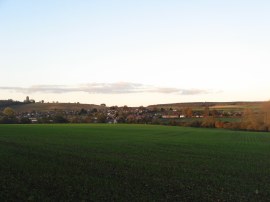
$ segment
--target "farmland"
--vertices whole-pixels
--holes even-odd
[[[270,198],[270,133],[243,132],[217,129],[212,129],[173,127],[162,126],[117,124],[65,124],[37,125],[0,125],[0,201],[128,201],[265,201]]]

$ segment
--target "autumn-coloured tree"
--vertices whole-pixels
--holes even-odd
[[[183,112],[186,117],[191,118],[193,114],[193,112],[191,108],[189,107],[185,108],[184,108]]]
[[[218,111],[214,109],[215,110],[210,111],[210,115],[214,117],[217,117],[218,113]]]
[[[249,108],[246,108],[243,114],[240,128],[246,130],[264,131],[266,130],[265,124],[264,122],[264,118],[262,110],[256,110],[256,111]]]
[[[215,128],[223,128],[224,126],[224,122],[220,121],[215,121]]]
[[[0,123],[10,124],[14,123],[18,123],[18,120],[15,115],[15,111],[11,108],[10,107],[6,107],[3,111],[4,117],[1,118]]]
[[[216,121],[214,117],[210,116],[206,117],[205,116],[202,123],[202,127],[214,128],[215,127],[215,123]]]
[[[205,107],[204,112],[204,117],[208,117],[210,115],[209,108],[210,107]]]
[[[252,130],[253,126],[252,128],[252,123],[254,118],[253,116],[253,112],[250,108],[246,108],[248,109],[245,109],[242,117],[241,124],[241,129],[250,130]]]
[[[264,126],[266,129],[266,130],[270,131],[270,101],[266,102],[262,104],[262,108],[261,111],[262,109],[262,114]]]
[[[15,111],[11,108],[10,107],[6,107],[3,111],[3,114],[9,117],[11,117],[15,115]]]
[[[264,117],[264,122],[266,123],[270,123],[270,101],[263,103],[262,106],[262,113]]]

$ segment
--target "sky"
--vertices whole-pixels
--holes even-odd
[[[270,100],[270,81],[269,77],[270,67],[270,1],[264,0],[191,0],[187,1],[177,0],[138,0],[134,1],[124,0],[48,0],[44,1],[28,0],[0,0],[0,100],[10,99],[22,101],[27,96],[37,101],[42,100],[46,102],[75,102],[97,104],[138,106],[162,103],[196,102],[213,101],[261,101]]]

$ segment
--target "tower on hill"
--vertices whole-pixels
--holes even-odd
[[[26,96],[26,100],[23,102],[29,103],[30,101],[29,96]]]

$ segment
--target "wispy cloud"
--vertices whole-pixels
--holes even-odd
[[[28,87],[12,87],[0,86],[0,90],[8,90],[23,93],[62,93],[79,92],[83,92],[95,94],[120,94],[141,93],[155,93],[170,94],[191,95],[215,93],[218,92],[210,90],[202,89],[189,89],[179,88],[159,87],[150,85],[146,85],[138,83],[124,82],[116,82],[114,83],[90,83],[73,86],[65,85],[35,85]]]

